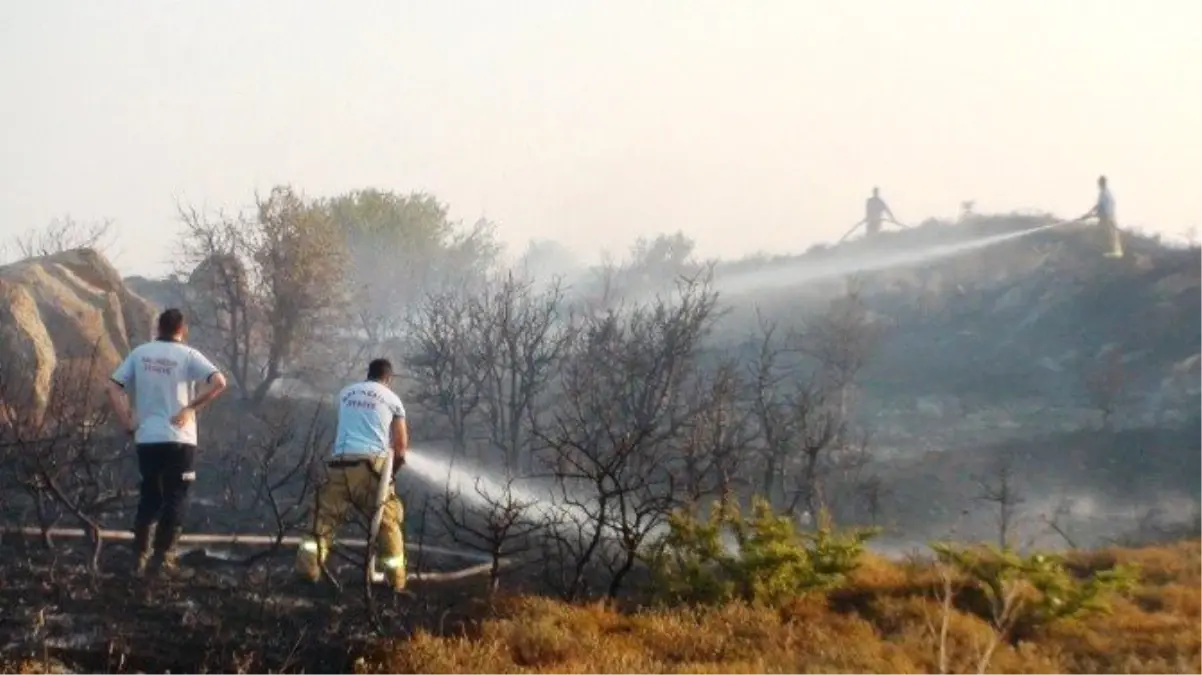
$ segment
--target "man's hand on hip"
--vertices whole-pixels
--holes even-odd
[[[192,421],[194,420],[194,410],[190,407],[186,406],[170,419],[172,425],[178,428],[182,428]]]

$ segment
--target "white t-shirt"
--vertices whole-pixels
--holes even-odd
[[[339,394],[338,426],[333,452],[334,457],[345,454],[380,454],[390,451],[390,427],[394,418],[405,419],[405,411],[401,400],[390,388],[378,382],[365,381],[346,386]]]
[[[1099,192],[1097,204],[1098,217],[1114,220],[1115,212],[1115,206],[1114,199],[1108,187],[1106,188],[1101,188]]]
[[[156,340],[135,347],[110,378],[123,387],[134,386],[134,410],[138,426],[134,436],[136,444],[168,443],[197,444],[197,432],[195,418],[182,427],[173,426],[169,420],[186,406],[194,397],[196,382],[209,380],[219,370],[197,350],[185,344],[169,340]]]

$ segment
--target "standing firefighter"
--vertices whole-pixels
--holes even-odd
[[[881,231],[885,214],[891,222],[897,222],[891,210],[885,202],[880,196],[878,187],[873,187],[872,196],[866,200],[865,217],[864,222],[867,236],[873,236],[877,234]]]
[[[1115,217],[1115,206],[1114,199],[1108,187],[1107,178],[1101,175],[1097,181],[1099,192],[1095,206],[1079,220],[1084,220],[1096,216],[1108,249],[1104,255],[1108,258],[1123,258],[1123,249]]]
[[[394,590],[403,591],[406,579],[403,540],[400,525],[404,508],[391,486],[393,475],[403,462],[408,443],[408,433],[404,407],[400,399],[389,387],[393,374],[392,364],[387,359],[376,359],[369,364],[367,380],[347,386],[340,392],[337,433],[332,456],[328,463],[330,478],[317,492],[313,535],[303,540],[298,551],[297,568],[301,575],[314,582],[318,580],[335,531],[352,508],[370,518],[380,509],[378,538],[380,557],[386,578]],[[389,463],[393,468],[387,473]]]
[[[134,435],[141,478],[140,499],[135,517],[134,542],[137,555],[135,574],[142,577],[151,562],[156,569],[174,570],[177,566],[176,551],[189,488],[196,476],[194,465],[198,437],[195,412],[221,394],[226,388],[225,376],[198,350],[184,344],[188,328],[179,309],[167,309],[158,318],[157,339],[136,347],[111,376],[107,389],[109,400],[123,428]],[[208,382],[209,390],[194,399],[195,382]],[[126,388],[131,384],[134,390],[132,415]],[[152,529],[154,533],[152,559],[150,554]]]

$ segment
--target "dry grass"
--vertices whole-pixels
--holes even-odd
[[[424,595],[436,612],[405,627],[427,627],[409,639],[371,644],[354,669],[366,672],[940,672],[940,632],[944,618],[938,592],[943,586],[939,570],[921,561],[894,563],[869,555],[841,590],[794,599],[777,609],[734,604],[716,608],[621,611],[601,605],[569,605],[545,598],[515,597],[500,599],[486,612],[461,616],[468,633],[448,636],[446,596]],[[1196,540],[1158,547],[1080,552],[1070,557],[1070,568],[1082,575],[1121,564],[1138,566],[1142,580],[1130,593],[1111,602],[1112,612],[1016,632],[1021,637],[1002,643],[989,662],[990,672],[1202,672],[1202,542]],[[35,646],[0,656],[0,673],[55,672],[96,672],[94,668],[159,672],[253,670],[243,664],[249,636],[256,635],[251,623],[231,624],[234,618],[254,617],[255,606],[210,591],[191,598],[209,602],[210,615],[232,627],[236,640],[198,630],[168,631],[162,641],[138,639],[139,652],[129,652],[130,661],[115,661],[111,654],[85,655],[45,652]],[[286,622],[279,617],[251,619],[274,638],[255,637],[255,644],[289,652],[265,651],[255,657],[262,671],[338,672],[347,668],[345,641],[331,633],[305,638],[312,651],[292,658],[303,626],[317,621],[289,609]],[[948,672],[975,672],[981,653],[994,639],[979,593],[958,593],[947,619],[945,659]],[[171,612],[148,614],[149,606],[121,600],[127,592],[114,587],[109,594],[69,611],[111,612],[110,617],[145,616],[175,626],[181,618]]]
[[[544,598],[512,598],[499,602],[490,617],[470,635],[441,638],[422,632],[407,640],[380,644],[356,664],[360,672],[790,672],[938,672],[941,606],[935,595],[940,579],[932,568],[868,558],[844,590],[797,599],[782,610],[733,605],[712,609],[646,610],[622,613],[599,605],[572,606]],[[1130,596],[1114,600],[1111,613],[1056,623],[1018,643],[1005,643],[990,661],[989,672],[1148,672],[1202,672],[1202,571],[1201,542],[1195,540],[1161,547],[1134,550],[1112,549],[1078,554],[1072,559],[1077,570],[1107,569],[1117,563],[1136,563],[1142,571],[1141,585]],[[988,623],[971,611],[971,604],[958,602],[948,621],[946,652],[949,671],[971,673],[992,632]]]

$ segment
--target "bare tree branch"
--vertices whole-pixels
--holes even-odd
[[[246,399],[259,404],[278,380],[289,374],[310,379],[332,363],[343,339],[334,332],[347,308],[342,285],[346,250],[328,214],[316,204],[307,202],[286,187],[276,187],[267,198],[257,198],[254,217],[205,216],[193,208],[181,206],[178,211],[186,229],[181,240],[180,272],[188,280],[185,301],[199,333],[194,340],[216,355]]]
[[[584,515],[573,527],[586,544],[573,551],[568,596],[579,593],[583,574],[596,560],[609,571],[608,596],[615,596],[638,558],[643,542],[679,502],[678,476],[681,454],[678,448],[699,411],[689,408],[686,383],[696,372],[700,345],[715,318],[716,299],[707,276],[682,282],[673,301],[659,299],[646,306],[612,309],[600,316],[588,317],[562,369],[557,406],[548,425],[537,432],[553,453],[552,466],[568,516]]]
[[[74,249],[85,248],[93,249],[103,254],[107,253],[114,244],[115,230],[112,219],[90,222],[77,221],[68,216],[53,220],[44,228],[30,228],[20,235],[14,237],[13,246],[18,254],[23,258],[42,257]]]

